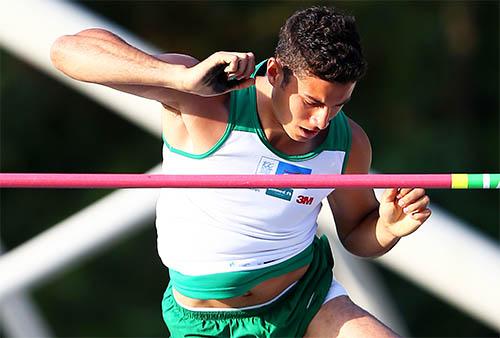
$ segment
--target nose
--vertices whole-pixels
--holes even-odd
[[[315,110],[314,114],[312,114],[310,120],[311,124],[318,128],[322,130],[328,127],[330,119],[330,110],[326,107],[322,107]]]

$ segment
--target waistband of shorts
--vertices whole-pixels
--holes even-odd
[[[186,308],[177,302],[172,292],[172,287],[170,284],[167,290],[170,294],[175,310],[180,312],[184,317],[198,319],[229,319],[251,317],[271,310],[273,307],[278,305],[281,301],[286,299],[288,294],[292,292],[296,284],[287,289],[272,301],[253,307],[238,308],[232,309],[196,310]]]
[[[186,306],[180,303],[172,292],[173,298],[178,305],[187,310],[197,312],[202,312],[200,311],[209,312],[222,312],[245,311],[257,309],[271,304],[275,302],[284,295],[298,283],[298,281],[295,281],[276,296],[272,299],[263,303],[239,308],[199,308]]]
[[[173,269],[169,268],[170,282],[178,292],[187,297],[201,299],[223,299],[241,296],[257,285],[264,281],[290,272],[309,264],[313,258],[313,252],[314,241],[309,246],[294,256],[282,262],[262,268],[249,270],[226,272],[195,276],[185,275]]]
[[[255,316],[270,311],[274,308],[291,299],[295,290],[301,288],[303,283],[317,272],[318,266],[326,265],[331,269],[333,266],[333,258],[331,255],[330,247],[327,239],[324,235],[322,238],[315,238],[313,243],[314,249],[314,258],[306,274],[296,283],[283,292],[279,297],[272,302],[264,304],[255,308],[245,308],[219,311],[215,310],[203,311],[191,310],[184,307],[178,303],[175,299],[172,291],[173,287],[172,283],[169,284],[165,292],[164,301],[168,300],[170,309],[177,312],[184,318],[219,320],[228,319],[235,319]],[[325,257],[322,252],[326,253],[326,262],[318,262]]]

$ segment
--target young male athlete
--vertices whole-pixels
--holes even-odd
[[[116,35],[101,29],[91,29],[57,39],[50,54],[55,66],[69,76],[78,80],[100,84],[160,102],[163,106],[164,174],[319,174],[368,173],[371,160],[370,143],[362,128],[347,117],[341,108],[350,100],[357,81],[365,74],[366,67],[353,17],[346,16],[326,7],[314,7],[294,13],[282,27],[274,56],[256,65],[252,53],[217,52],[200,62],[192,57],[178,54],[149,55],[129,45]],[[327,239],[315,237],[321,201],[326,197],[333,212],[339,236],[344,246],[352,253],[364,257],[379,256],[391,249],[401,237],[413,233],[430,215],[429,200],[423,189],[386,189],[379,205],[371,189],[163,189],[157,205],[158,252],[170,272],[170,282],[163,299],[163,316],[173,337],[337,337],[390,337],[396,334],[352,302],[343,287],[332,278],[333,261]]]

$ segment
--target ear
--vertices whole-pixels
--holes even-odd
[[[273,87],[281,85],[281,83],[283,80],[283,68],[279,61],[276,58],[272,57],[268,59],[267,64],[267,77],[269,82]]]

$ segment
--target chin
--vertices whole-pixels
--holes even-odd
[[[292,136],[289,135],[289,136],[293,141],[303,143],[310,141],[311,140],[305,137],[300,135],[296,135]]]
[[[296,142],[304,143],[310,141],[310,139],[309,139],[303,135],[301,133],[300,129],[296,130],[295,131],[292,127],[292,130],[288,130],[284,128],[284,130],[287,136],[292,140]]]

